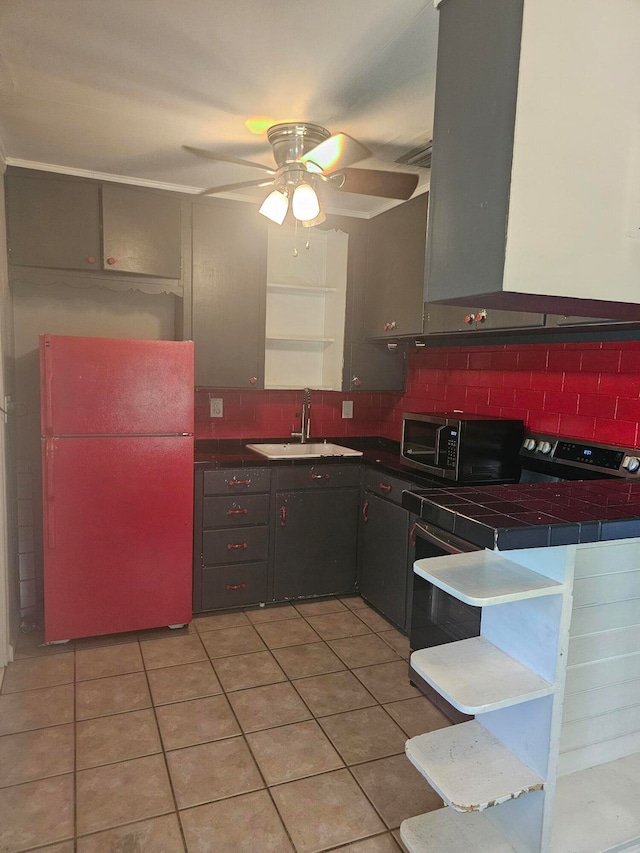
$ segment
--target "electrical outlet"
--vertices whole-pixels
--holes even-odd
[[[344,400],[342,403],[342,418],[345,419],[353,418],[353,401],[349,400]]]
[[[210,418],[223,418],[223,398],[210,398]]]

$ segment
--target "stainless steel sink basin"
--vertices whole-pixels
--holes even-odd
[[[297,458],[306,459],[326,457],[346,457],[361,456],[362,452],[336,444],[320,442],[309,442],[305,443],[271,443],[247,444],[246,447],[272,460],[277,460]]]

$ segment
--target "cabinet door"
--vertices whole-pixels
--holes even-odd
[[[350,349],[350,367],[345,384],[345,390],[377,391],[405,391],[405,376],[406,348],[400,346],[394,351],[390,353],[385,343],[353,342]]]
[[[406,624],[409,524],[409,513],[401,507],[366,491],[361,515],[358,569],[358,583],[360,594],[403,631]]]
[[[424,285],[425,275],[425,253],[428,194],[423,194],[384,213],[369,221],[368,247],[366,280],[369,294],[365,307],[365,338],[391,338],[401,335],[421,334],[423,327]]]
[[[181,206],[179,196],[168,193],[162,194],[120,186],[104,185],[102,190],[103,240],[103,269],[177,279],[181,278],[182,271],[181,256]]]
[[[318,491],[281,492],[277,494],[275,539],[274,596],[276,600],[299,597],[346,593],[355,591],[356,569],[358,491],[354,489],[336,490],[327,489]]]
[[[429,334],[483,331],[516,328],[531,328],[544,326],[545,315],[540,313],[512,311],[480,307],[465,307],[453,305],[427,303],[425,314],[425,334]]]
[[[6,179],[7,199],[7,222],[9,245],[9,262],[15,265],[67,269],[100,269],[99,218],[99,186],[93,183],[44,177],[9,174]]]
[[[209,205],[193,204],[193,315],[192,332],[195,345],[195,385],[208,387],[261,388],[263,384],[264,361],[267,230],[266,222],[251,205],[218,203]]]

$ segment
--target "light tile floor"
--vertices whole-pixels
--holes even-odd
[[[403,755],[406,738],[447,725],[447,720],[409,684],[407,676],[408,640],[358,597],[329,599],[198,617],[187,629],[165,629],[77,641],[66,646],[38,646],[36,636],[21,635],[15,660],[6,670],[0,693],[0,852],[39,850],[44,853],[273,853],[350,850],[354,853],[389,853],[400,850],[398,827],[403,819],[443,806],[439,798]]]

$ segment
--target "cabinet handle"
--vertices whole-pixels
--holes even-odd
[[[368,522],[369,519],[368,514],[369,501],[367,500],[366,500],[363,505],[362,510],[362,515],[364,522]]]
[[[383,491],[388,493],[392,490],[392,486],[381,482],[379,484],[379,488]]]
[[[280,525],[283,529],[286,525],[286,506],[282,505],[280,509]]]
[[[240,509],[228,509],[226,513],[228,515],[244,514],[248,514],[249,511],[248,508],[244,508]]]
[[[226,481],[229,486],[247,486],[251,484],[251,479],[239,480],[234,478]]]
[[[414,523],[411,528],[410,531],[409,537],[411,545],[415,545],[416,543],[416,523]]]
[[[224,589],[229,591],[244,589],[246,588],[246,584],[247,583],[244,582],[237,584],[226,584]]]
[[[310,476],[311,476],[311,478],[315,480],[328,479],[330,478],[330,474],[327,473],[323,475],[324,474],[320,474],[314,473],[312,472]]]
[[[255,385],[257,382],[257,377],[253,376],[254,377],[250,377],[249,382],[251,385]]]
[[[95,263],[95,259],[96,260],[94,256],[87,256],[86,259],[87,262],[91,264]]]
[[[245,549],[249,546],[248,545],[245,541],[245,543],[238,543],[236,544],[228,543],[226,547],[228,551],[229,550]]]
[[[111,257],[107,258],[107,264],[109,265],[113,265],[116,263],[116,259],[114,257]]]
[[[386,331],[391,331],[395,330],[397,325],[395,321],[391,321],[393,322],[387,322],[383,324],[383,331],[388,332]]]
[[[352,385],[356,387],[358,387],[361,385],[361,381],[357,376],[353,376],[352,379]]]

